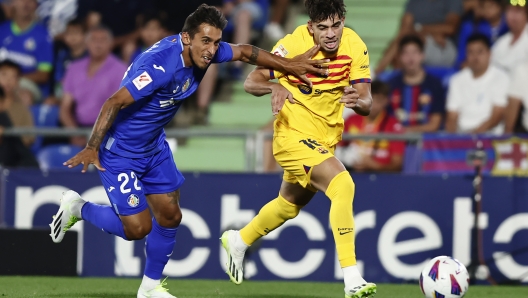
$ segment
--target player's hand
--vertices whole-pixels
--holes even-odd
[[[67,161],[62,164],[70,168],[75,167],[80,164],[83,164],[83,168],[81,172],[84,173],[87,171],[89,164],[93,164],[97,169],[101,171],[106,171],[101,165],[98,156],[98,152],[94,149],[90,148],[86,148]]]
[[[295,104],[292,93],[287,90],[286,88],[279,84],[274,84],[272,88],[272,109],[273,115],[277,115],[280,111],[284,105],[284,104],[287,98],[288,99],[290,103]]]
[[[324,76],[328,76],[328,65],[324,65],[330,61],[330,59],[310,60],[315,56],[319,50],[321,46],[317,45],[306,52],[293,58],[291,58],[286,67],[287,72],[299,78],[309,86],[312,87],[312,82],[307,78],[306,74],[311,73],[318,74]]]
[[[344,95],[342,97],[340,101],[340,103],[344,103],[346,108],[350,108],[352,109],[358,107],[358,105],[359,95],[356,89],[350,86],[349,87],[345,87],[344,91]]]

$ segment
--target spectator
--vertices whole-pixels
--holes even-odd
[[[113,39],[110,30],[104,27],[97,27],[90,30],[87,35],[86,40],[89,56],[78,60],[72,63],[67,69],[63,84],[64,89],[64,93],[61,104],[60,117],[62,124],[66,127],[92,127],[96,120],[103,103],[119,88],[121,80],[127,68],[119,59],[111,54]],[[85,137],[76,137],[71,140],[74,145],[84,146],[86,141]]]
[[[408,0],[397,37],[391,42],[375,71],[378,74],[385,70],[396,58],[400,39],[410,34],[419,34],[425,41],[425,64],[429,66],[436,66],[449,67],[453,66],[456,59],[456,47],[451,39],[456,33],[460,21],[462,10],[462,0],[432,0],[428,1],[418,0]]]
[[[528,59],[528,4],[523,7],[511,4],[511,2],[506,5],[506,20],[507,24],[511,31],[497,40],[497,41],[493,47],[491,60],[493,65],[501,68],[509,74],[520,64],[524,61]]]
[[[17,91],[18,91],[21,72],[20,66],[8,60],[0,62],[0,85],[3,90],[3,99],[1,103],[1,110],[7,113],[8,116],[13,127],[34,127],[33,118],[29,109],[18,97]],[[22,141],[25,146],[30,147],[35,140],[35,136],[22,136]]]
[[[37,5],[36,0],[13,0],[13,21],[3,23],[0,27],[0,34],[3,38],[2,48],[0,48],[0,60],[11,60],[19,65],[22,70],[23,76],[37,83],[45,94],[50,93],[47,84],[50,78],[50,73],[52,69],[52,58],[53,53],[51,39],[46,28],[35,21],[35,12]]]
[[[40,90],[36,84],[30,80],[26,78],[21,78],[19,82],[17,96],[19,100],[25,107],[29,109],[36,104],[41,102],[41,98],[42,94],[41,94]]]
[[[50,34],[55,40],[62,40],[62,35],[65,31],[69,22],[74,19],[85,19],[90,8],[92,0],[38,0],[37,14],[40,21],[42,23],[47,27]]]
[[[12,18],[12,5],[11,0],[4,0],[0,2],[0,23],[2,23]]]
[[[509,95],[509,100],[505,118],[505,133],[528,133],[528,60],[517,67],[513,73],[510,89],[508,93]],[[517,125],[521,107],[524,107],[520,125]]]
[[[87,56],[86,44],[85,40],[86,34],[85,26],[81,20],[76,19],[69,22],[66,27],[63,38],[65,47],[58,50],[55,58],[54,77],[53,75],[54,87],[54,94],[57,98],[61,98],[63,96],[62,89],[62,82],[68,66],[74,61]]]
[[[133,54],[129,60],[130,64],[138,56],[143,52],[152,46],[157,42],[167,36],[166,30],[163,25],[160,19],[156,17],[151,17],[145,21],[141,29],[140,34],[141,45]]]
[[[228,27],[224,30],[228,31],[233,30],[232,42],[236,44],[246,44],[250,43],[251,37],[251,30],[259,24],[263,27],[266,21],[267,16],[265,13],[264,8],[268,6],[268,0],[224,0],[223,12],[229,20]],[[245,65],[240,61],[232,62],[232,71],[231,76],[235,79],[240,79],[242,75],[242,67]],[[230,24],[235,27],[233,29]]]
[[[405,148],[404,142],[397,141],[377,140],[375,141],[356,141],[348,142],[344,141],[340,143],[340,149],[336,151],[336,154],[347,168],[358,171],[397,172],[401,171],[403,164],[403,156]],[[363,133],[367,134],[390,133],[402,133],[402,126],[397,120],[387,112],[389,88],[386,84],[379,81],[374,81],[371,86],[373,102],[369,116],[365,117],[355,114],[346,119],[344,131],[351,134]]]
[[[393,77],[389,82],[390,88],[390,108],[400,123],[404,125],[409,132],[434,132],[439,130],[445,113],[445,93],[440,80],[427,73],[423,66],[424,54],[424,45],[422,41],[419,37],[410,35],[402,38],[399,47],[399,58],[402,68],[402,72]]]
[[[92,5],[87,17],[88,27],[90,29],[101,25],[108,26],[115,37],[113,41],[113,49],[129,59],[133,49],[139,37],[139,30],[142,20],[144,12],[149,12],[152,6],[150,1],[136,0],[115,0],[111,1],[105,0],[91,0]],[[125,48],[129,52],[122,52]]]
[[[497,134],[503,133],[504,126],[499,124],[502,120],[507,102],[508,78],[506,74],[498,68],[490,64],[490,58],[491,54],[490,50],[491,44],[488,38],[481,34],[475,34],[470,37],[467,42],[467,61],[468,67],[455,74],[450,80],[447,104],[448,115],[447,119],[446,128],[448,132],[477,133],[491,132]]]
[[[503,0],[479,0],[478,14],[474,19],[470,19],[463,22],[459,31],[458,46],[458,55],[456,65],[458,69],[464,66],[466,58],[466,41],[468,37],[475,33],[480,33],[486,35],[492,43],[495,43],[497,39],[509,31],[504,14],[504,9]]]
[[[9,128],[13,126],[8,111],[7,113],[2,104],[0,104],[0,167],[38,167],[38,164],[31,152],[23,143],[19,137],[9,136],[3,136],[4,129]],[[2,88],[0,88],[0,103],[5,102],[5,95]]]
[[[272,13],[269,21],[266,25],[264,29],[264,33],[274,42],[278,41],[286,35],[281,25],[284,23],[286,12],[287,14],[288,7],[290,3],[290,0],[276,0],[272,2]]]

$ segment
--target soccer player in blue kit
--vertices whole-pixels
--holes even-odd
[[[164,126],[173,118],[183,100],[195,92],[210,63],[221,63],[231,61],[241,61],[296,75],[311,85],[305,74],[309,72],[324,75],[326,60],[310,60],[320,48],[315,47],[302,55],[289,59],[274,55],[250,45],[235,45],[221,42],[222,32],[228,22],[216,8],[203,4],[187,18],[181,33],[161,40],[139,56],[129,67],[123,78],[120,89],[104,103],[87,145],[82,151],[63,164],[71,168],[83,163],[83,173],[91,163],[97,168],[111,204],[106,206],[84,201],[76,192],[71,190],[64,193],[60,207],[51,224],[51,236],[54,242],[61,242],[65,234],[78,220],[85,220],[106,232],[128,240],[139,240],[147,236],[146,247],[146,262],[143,279],[136,297],[168,298],[172,296],[160,281],[163,270],[174,248],[176,235],[182,216],[179,204],[180,194],[179,189],[185,179],[176,167],[169,147],[165,140]]]

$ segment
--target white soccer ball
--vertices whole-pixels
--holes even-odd
[[[424,268],[420,276],[420,287],[426,298],[459,298],[464,296],[467,292],[469,285],[469,275],[465,266],[460,262],[452,257],[444,256],[440,256],[431,260]]]

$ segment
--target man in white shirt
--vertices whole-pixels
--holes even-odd
[[[494,45],[492,51],[492,64],[506,71],[510,75],[519,64],[528,59],[528,5],[522,6],[513,4],[509,1],[505,12],[507,24],[511,31],[498,39]]]
[[[512,78],[511,85],[508,92],[509,100],[505,118],[505,133],[528,133],[528,60],[527,60],[516,68],[513,73]],[[517,122],[521,108],[521,106],[525,106],[521,120],[522,125],[517,126]]]
[[[503,127],[500,123],[503,117],[507,103],[508,82],[508,78],[507,74],[498,68],[490,64],[490,41],[486,36],[479,34],[475,34],[470,37],[467,42],[467,58],[468,66],[453,76],[450,81],[447,102],[447,109],[448,113],[446,125],[446,130],[452,133],[456,132],[471,133],[480,133],[491,132],[497,134],[503,133]]]

